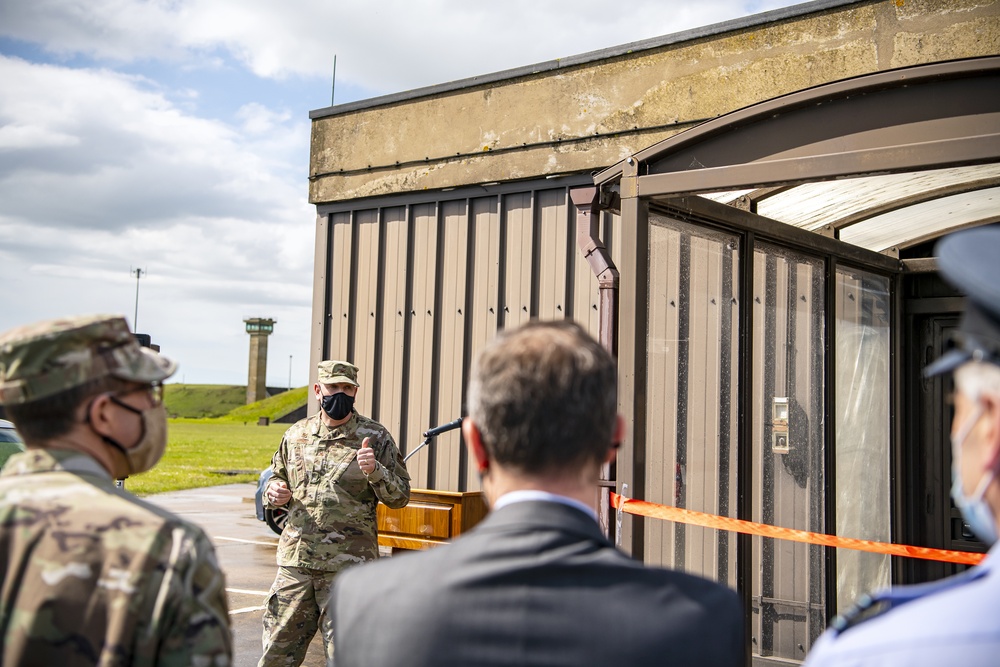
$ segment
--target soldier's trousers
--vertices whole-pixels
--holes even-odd
[[[317,630],[321,628],[328,665],[333,663],[333,629],[326,611],[326,605],[336,573],[300,568],[279,567],[277,574],[266,601],[263,616],[263,654],[257,667],[299,667],[305,658],[307,650]]]

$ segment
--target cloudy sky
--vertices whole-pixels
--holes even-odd
[[[309,110],[330,106],[333,63],[336,55],[335,103],[344,103],[592,51],[796,4],[793,0],[633,0],[627,10],[596,0],[51,0],[0,0],[0,331],[39,319],[96,312],[121,313],[181,363],[175,381],[210,384],[246,384],[248,340],[242,320],[250,316],[276,319],[269,349],[268,386],[307,384],[315,209],[307,203]]]

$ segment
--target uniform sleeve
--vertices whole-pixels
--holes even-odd
[[[268,483],[272,480],[281,480],[288,484],[287,455],[287,431],[286,435],[282,437],[279,447],[273,456],[271,462],[272,476]],[[268,498],[268,494],[264,493],[262,496],[262,502],[264,507],[270,509],[277,509],[278,506],[271,504]]]
[[[378,453],[376,467],[367,478],[377,497],[387,507],[395,509],[403,507],[408,503],[410,494],[410,477],[405,467],[402,456],[390,434],[386,433],[381,444],[381,449]]]
[[[154,612],[154,633],[161,636],[156,664],[162,667],[188,667],[192,665],[228,665],[232,664],[233,644],[225,588],[224,576],[218,564],[213,546],[200,530],[175,526],[170,558]]]

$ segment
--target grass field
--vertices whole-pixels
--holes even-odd
[[[164,387],[164,402],[168,415],[173,418],[189,418],[196,419],[213,418],[225,421],[256,423],[259,417],[266,416],[272,421],[284,416],[304,405],[307,401],[309,386],[284,391],[252,404],[246,405],[246,386],[169,384]]]
[[[174,417],[195,418],[220,417],[245,404],[247,395],[246,386],[220,385],[194,385],[174,383],[164,385],[164,401],[169,416]]]
[[[164,457],[153,470],[127,479],[125,483],[126,489],[138,496],[169,491],[242,482],[256,484],[259,473],[270,464],[271,457],[277,449],[284,432],[289,424],[273,424],[266,426],[230,422],[181,420],[170,420],[168,431],[168,445]]]

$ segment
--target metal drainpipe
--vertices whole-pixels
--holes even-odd
[[[617,356],[617,295],[619,284],[619,274],[606,247],[599,237],[600,219],[599,193],[596,187],[570,189],[570,196],[577,210],[577,244],[598,280],[599,290],[599,341],[613,356]],[[616,486],[616,471],[611,464],[604,464],[600,473],[600,498],[598,510],[599,522],[606,536],[613,540],[612,530],[610,493]]]

